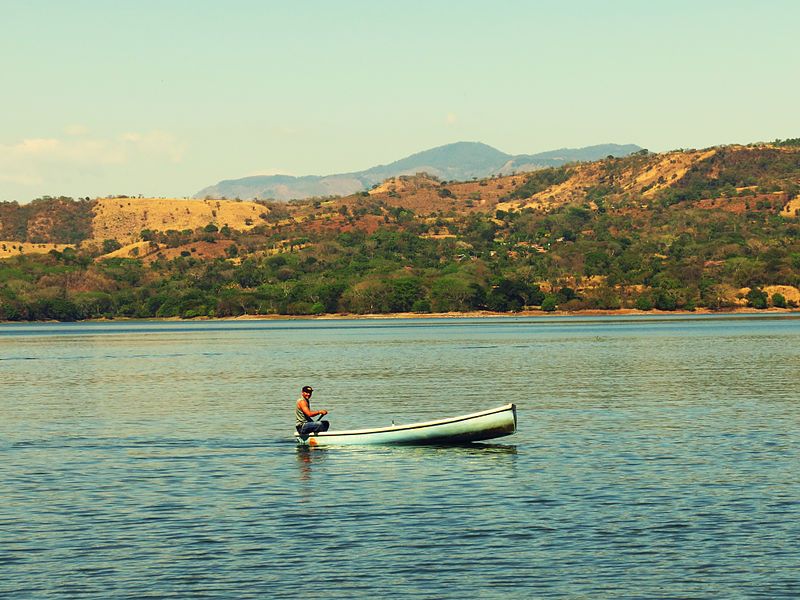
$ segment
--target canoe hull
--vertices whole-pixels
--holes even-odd
[[[299,444],[311,446],[356,445],[438,445],[461,444],[498,438],[515,433],[517,423],[516,404],[508,404],[492,409],[467,415],[419,423],[372,429],[341,431],[330,431],[306,436],[294,435]]]

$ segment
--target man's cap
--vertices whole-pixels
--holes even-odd
[[[305,386],[302,388],[302,392],[310,393],[313,392],[313,388],[310,386]]]

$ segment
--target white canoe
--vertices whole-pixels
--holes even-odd
[[[299,444],[310,446],[353,445],[435,445],[460,444],[497,438],[515,433],[517,423],[516,404],[508,404],[495,408],[475,413],[426,422],[370,429],[330,431],[302,436],[295,432],[295,438]]]

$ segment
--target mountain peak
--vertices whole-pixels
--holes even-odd
[[[448,179],[471,178],[476,172],[487,173],[505,163],[511,156],[504,153],[484,143],[461,141],[440,146],[419,152],[389,164],[376,166],[365,172],[383,179],[397,175],[412,174],[416,172],[423,171]]]
[[[346,195],[365,190],[391,177],[426,172],[443,180],[463,181],[513,171],[530,171],[577,161],[588,161],[603,158],[609,155],[624,156],[642,149],[634,144],[625,145],[607,144],[575,149],[562,149],[531,155],[509,155],[482,142],[458,141],[419,152],[386,165],[378,165],[363,171],[323,176],[308,175],[303,177],[279,176],[259,176],[225,180],[197,192],[195,198],[251,198],[285,200],[318,196]]]

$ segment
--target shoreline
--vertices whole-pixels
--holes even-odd
[[[543,317],[592,317],[665,316],[690,316],[694,315],[717,316],[735,315],[742,316],[781,315],[800,314],[800,308],[779,308],[755,309],[747,307],[738,307],[724,310],[711,310],[707,309],[666,311],[656,309],[645,311],[630,308],[610,310],[553,311],[527,310],[512,313],[485,311],[423,313],[402,312],[398,313],[372,313],[366,314],[344,313],[329,313],[318,315],[251,315],[247,314],[233,317],[197,317],[185,319],[179,317],[145,318],[126,317],[89,319],[78,321],[57,321],[53,320],[31,321],[0,321],[0,325],[7,324],[62,323],[102,323],[125,322],[178,322],[235,321],[330,320],[389,320],[412,319],[457,319]]]
[[[460,312],[418,313],[409,312],[356,314],[352,313],[337,313],[318,315],[243,315],[235,317],[205,318],[204,320],[363,320],[420,319],[441,319],[547,317],[645,316],[650,315],[656,316],[719,315],[751,315],[800,313],[800,309],[783,309],[779,308],[757,309],[741,307],[724,310],[697,309],[693,311],[681,310],[671,311],[655,310],[645,311],[634,309],[559,311],[526,310],[515,312],[474,311]],[[167,320],[185,320],[178,318],[171,318]]]

